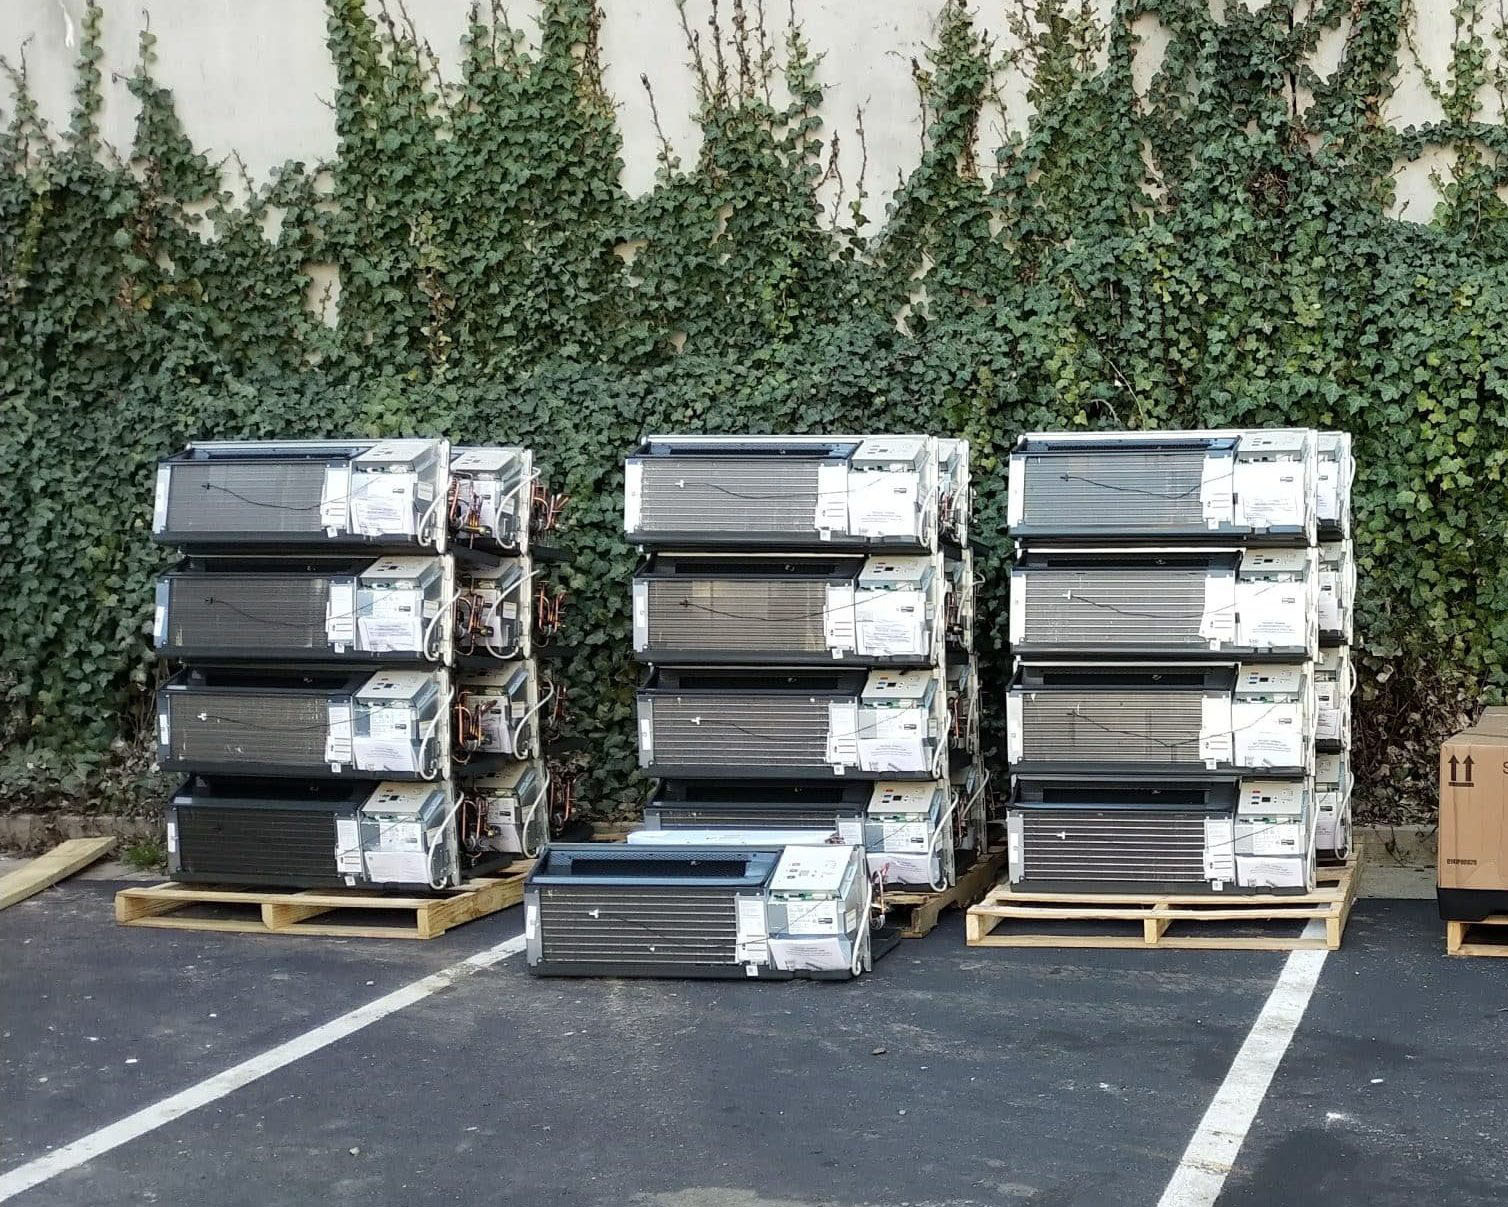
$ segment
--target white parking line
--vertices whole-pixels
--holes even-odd
[[[363,1005],[324,1024],[23,1165],[0,1175],[0,1201],[8,1200],[37,1185],[119,1147],[426,998],[473,973],[492,966],[524,949],[525,939],[520,936],[505,941]]]
[[[1160,1200],[1157,1207],[1211,1207],[1216,1202],[1281,1061],[1303,1017],[1329,952],[1325,949],[1292,951],[1277,981],[1196,1130]],[[1325,937],[1324,922],[1312,920],[1305,928],[1304,937]]]

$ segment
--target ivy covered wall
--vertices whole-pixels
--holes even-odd
[[[0,664],[0,801],[78,800],[125,807],[160,790],[143,770],[142,729],[154,673],[146,636],[152,576],[164,559],[147,541],[153,462],[191,438],[444,432],[459,440],[519,440],[537,448],[555,488],[570,490],[570,725],[589,763],[584,802],[605,813],[636,799],[626,605],[632,557],[620,538],[621,457],[644,430],[957,430],[977,442],[986,687],[1005,682],[1002,454],[1027,428],[1301,424],[1348,428],[1357,435],[1360,587],[1359,807],[1368,819],[1419,820],[1431,815],[1437,738],[1508,683],[1508,219],[1503,203],[1505,132],[1481,111],[1508,86],[1486,52],[1481,4],[1463,0],[1449,70],[1430,77],[1442,120],[1401,132],[1380,119],[1411,30],[1404,0],[1209,6],[1204,0],[1125,1],[1102,23],[1089,5],[1040,0],[1009,53],[983,38],[967,5],[944,2],[927,60],[897,67],[896,87],[918,87],[926,132],[920,163],[882,208],[854,178],[837,193],[822,82],[842,68],[752,1],[721,4],[713,27],[685,26],[699,88],[700,151],[683,164],[666,142],[654,188],[632,197],[621,188],[620,131],[601,76],[600,13],[591,0],[546,0],[538,34],[525,40],[494,6],[474,10],[458,82],[445,83],[402,11],[328,0],[338,154],[231,190],[239,165],[212,163],[190,143],[153,71],[150,33],[128,87],[142,105],[132,146],[113,151],[101,139],[100,9],[82,19],[74,113],[66,129],[45,129],[17,56],[7,63],[17,95],[0,146]],[[1430,226],[1388,218],[1395,167],[1443,146],[1457,165]],[[1001,72],[1026,68],[1031,119],[981,164],[979,122],[999,104]],[[1158,71],[1135,88],[1136,24],[1151,15],[1168,40]],[[1321,36],[1339,40],[1339,65],[1322,78],[1310,64]]]

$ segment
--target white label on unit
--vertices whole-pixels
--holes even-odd
[[[858,739],[859,768],[867,772],[885,772],[908,773],[928,770],[924,742],[927,726],[927,712],[919,708],[887,708],[864,708]]]
[[[856,593],[854,609],[857,653],[873,657],[923,655],[927,652],[924,645],[925,597],[920,590],[861,590]]]
[[[884,822],[881,826],[881,850],[889,852],[907,853],[925,850],[927,845],[929,824],[925,822],[907,821],[909,822]]]
[[[642,651],[647,648],[649,641],[649,618],[648,599],[649,583],[642,581],[632,583],[632,625],[635,651]]]
[[[353,731],[352,712],[349,702],[332,702],[327,707],[328,730],[325,747],[325,762],[334,765],[350,763],[352,754],[352,735]]]
[[[161,532],[166,524],[171,478],[171,467],[161,464],[157,469],[153,517],[153,532]]]
[[[1238,522],[1245,526],[1261,529],[1280,527],[1302,527],[1306,521],[1303,465],[1292,461],[1239,461],[1235,470],[1235,489],[1238,501]]]
[[[837,830],[840,840],[846,845],[858,845],[864,842],[862,821],[854,818],[838,819]]]
[[[378,820],[377,825],[377,846],[383,851],[420,851],[424,849],[422,823],[408,820]]]
[[[362,650],[371,652],[416,652],[421,650],[423,619],[423,592],[416,588],[396,588],[365,591],[367,609],[357,618]]]
[[[371,537],[396,535],[413,536],[415,529],[415,476],[407,473],[361,473],[352,474],[351,527],[356,533]]]
[[[836,653],[855,650],[856,644],[856,628],[855,624],[856,592],[852,585],[829,585],[826,589],[826,597],[823,618],[824,637],[828,648]]]
[[[847,465],[823,463],[817,466],[816,479],[816,500],[814,514],[814,527],[820,532],[832,532],[847,533],[849,522],[849,501],[848,497],[849,471]]]
[[[914,472],[869,471],[849,475],[849,530],[852,535],[868,537],[916,536],[920,519],[919,498],[919,476]]]
[[[1238,856],[1236,860],[1237,879],[1242,887],[1303,887],[1306,883],[1306,860],[1302,858],[1258,857]]]
[[[372,881],[391,883],[429,883],[432,875],[429,856],[420,852],[366,851],[364,857],[368,876]]]
[[[1021,523],[1024,517],[1025,495],[1024,487],[1025,467],[1025,457],[1017,455],[1010,458],[1008,469],[1007,526],[1013,527]]]
[[[1302,722],[1302,708],[1296,703],[1275,703],[1258,700],[1241,700],[1234,703],[1232,714],[1235,743],[1234,760],[1236,765],[1249,768],[1302,766],[1306,763],[1304,726]]]
[[[1230,697],[1224,695],[1207,696],[1201,698],[1201,722],[1199,738],[1199,758],[1212,768],[1219,763],[1230,763],[1233,758],[1232,710]]]
[[[349,526],[350,508],[351,470],[348,464],[326,467],[323,483],[320,508],[320,524],[329,532],[334,533],[347,531]]]
[[[161,604],[155,605],[153,630],[154,638],[154,645],[160,647],[164,644],[166,635],[166,607]]]
[[[158,729],[159,745],[166,747],[170,742],[170,713],[164,709],[158,712]]]
[[[1212,648],[1234,641],[1237,627],[1237,582],[1234,573],[1216,572],[1205,575],[1204,602],[1198,635],[1211,643]]]
[[[653,732],[653,722],[651,718],[645,717],[640,719],[639,726],[639,742],[641,754],[641,765],[648,766],[652,762],[654,750]],[[831,735],[829,735],[829,745],[831,742]]]
[[[537,902],[527,901],[525,909],[525,936],[527,941],[532,942],[536,941],[538,937],[539,914]]]
[[[844,950],[844,940],[840,935],[826,937],[794,939],[771,939],[770,944],[771,956],[776,967],[783,971],[809,971],[838,970],[848,967],[848,960]]]
[[[339,647],[353,644],[355,639],[356,586],[354,578],[330,579],[326,613],[326,639],[332,646]]]
[[[638,461],[630,461],[625,463],[625,506],[624,515],[625,533],[636,533],[639,529],[642,519],[643,473],[643,463]]]
[[[857,703],[852,701],[838,702],[829,702],[829,710],[826,761],[831,765],[843,767],[857,765],[859,756],[858,740],[859,712]]]
[[[1234,878],[1234,828],[1230,817],[1207,818],[1204,823],[1204,877],[1210,880],[1230,880]]]
[[[359,823],[353,818],[336,818],[336,841],[335,854],[337,870],[342,875],[360,875],[363,871],[363,863],[359,833]]]
[[[178,852],[178,832],[177,825],[175,820],[168,820],[166,824],[166,830],[167,850],[170,854]]]
[[[1335,462],[1321,461],[1318,466],[1317,475],[1317,513],[1320,517],[1328,519],[1338,519],[1340,515],[1338,481],[1339,467]]]
[[[1202,516],[1209,528],[1231,523],[1234,517],[1233,490],[1234,459],[1229,456],[1205,456],[1201,469],[1200,496]]]
[[[1321,629],[1336,630],[1342,627],[1341,610],[1340,575],[1335,571],[1321,569],[1319,576],[1319,621]]]
[[[407,735],[400,737],[375,734],[359,735],[352,740],[356,765],[360,770],[401,773],[413,773],[418,770],[415,744]]]
[[[1243,845],[1252,856],[1265,856],[1296,855],[1302,853],[1304,845],[1304,826],[1300,823],[1264,823],[1253,826],[1245,836],[1246,841]]]
[[[793,899],[785,901],[786,915],[785,933],[802,935],[815,934],[843,934],[840,903],[832,899],[814,900]]]
[[[768,940],[765,904],[762,897],[740,896],[735,898],[736,904],[736,962],[760,965],[768,963]]]
[[[1257,647],[1307,646],[1308,640],[1304,583],[1258,582],[1241,583],[1237,589],[1241,622],[1241,644]]]

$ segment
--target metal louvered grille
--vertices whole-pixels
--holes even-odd
[[[1069,762],[1185,763],[1200,765],[1201,693],[1121,690],[1096,692],[1064,690],[1022,693],[1022,740],[1024,761]]]
[[[769,767],[822,766],[825,762],[829,724],[829,698],[781,694],[763,698],[744,696],[652,697],[654,765],[683,764],[733,766],[753,764]]]
[[[1085,451],[1067,455],[1027,456],[1025,467],[1025,523],[1078,531],[1152,531],[1203,527],[1200,487],[1205,456],[1202,446],[1181,450],[1151,450],[1132,452]]]
[[[1204,882],[1204,817],[1196,813],[1136,813],[1022,812],[1022,869],[1026,880],[1105,882]]]
[[[322,529],[320,508],[326,465],[320,461],[268,462],[190,462],[173,464],[167,512],[167,531],[181,533],[319,533]]]
[[[643,461],[641,530],[645,532],[740,533],[748,531],[810,533],[815,530],[818,460],[784,460],[774,457],[647,458]]]
[[[205,807],[177,808],[176,813],[181,876],[208,877],[231,875],[255,875],[265,877],[268,883],[341,883],[335,864],[336,827],[334,813],[324,810]]]
[[[648,580],[648,625],[649,649],[782,651],[826,653],[825,624],[826,584],[821,582],[712,580]]]
[[[326,606],[329,580],[321,576],[219,574],[169,579],[166,654],[176,649],[211,647],[251,655],[290,653],[327,653],[331,648],[326,635]]]
[[[1116,569],[1094,570],[1084,569],[1024,574],[1024,643],[1071,651],[1104,652],[1147,646],[1194,651],[1209,648],[1199,631],[1204,611],[1206,575],[1204,569]]]
[[[618,883],[609,886],[541,885],[538,892],[540,949],[544,961],[576,964],[714,966],[736,963],[736,896],[727,889],[708,886],[646,885]]]
[[[709,828],[754,829],[761,828],[831,830],[836,827],[836,814],[831,808],[824,810],[770,812],[757,807],[709,806],[690,809],[659,809],[661,829],[690,829]]]
[[[187,767],[197,763],[244,764],[250,769],[270,767],[323,767],[328,723],[327,698],[321,694],[266,696],[224,694],[207,690],[171,691],[169,695],[171,758]]]

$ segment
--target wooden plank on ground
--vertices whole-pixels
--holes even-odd
[[[99,859],[115,845],[114,837],[93,837],[67,840],[0,879],[0,910],[25,899],[71,875]]]

